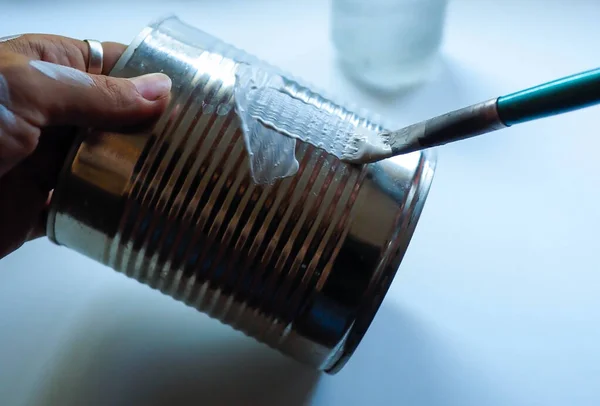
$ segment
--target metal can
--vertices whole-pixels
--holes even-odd
[[[436,160],[428,153],[415,153],[363,166],[345,164],[322,149],[299,142],[295,153],[299,166],[297,174],[268,185],[256,184],[249,175],[248,160],[236,111],[227,107],[232,104],[235,66],[240,63],[263,64],[257,59],[173,17],[169,17],[147,27],[130,45],[110,75],[128,78],[151,72],[164,72],[174,80],[170,105],[151,131],[137,134],[100,133],[89,129],[74,145],[53,195],[47,228],[50,239],[187,304],[319,370],[334,374],[343,366],[355,350],[369,326],[390,285],[404,255],[428,193]],[[293,90],[310,104],[366,126],[378,126],[291,79]]]

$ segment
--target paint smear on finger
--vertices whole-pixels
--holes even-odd
[[[48,77],[61,82],[69,84],[88,86],[93,86],[94,82],[90,75],[86,73],[73,68],[48,62],[36,60],[33,60],[28,64],[37,70]]]
[[[0,105],[9,106],[10,106],[10,95],[8,86],[8,82],[4,76],[0,74]]]
[[[5,106],[0,104],[0,136],[4,135],[3,134],[3,129],[9,131],[14,129],[16,125],[16,118],[14,114]]]
[[[18,152],[22,149],[18,140],[14,136],[17,129],[17,119],[13,112],[9,110],[6,106],[0,104],[0,176],[2,176],[16,164],[23,156]]]
[[[16,124],[16,118],[14,114],[9,110],[10,102],[10,96],[7,81],[4,76],[0,74],[0,136],[2,136],[2,129],[9,130],[13,129]]]

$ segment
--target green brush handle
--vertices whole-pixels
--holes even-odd
[[[501,97],[497,98],[497,108],[498,114],[503,123],[508,126],[584,108],[595,104],[600,103],[600,68],[573,75]]]

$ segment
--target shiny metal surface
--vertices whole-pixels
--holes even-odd
[[[89,52],[87,66],[87,72],[91,74],[101,74],[103,69],[103,58],[104,52],[103,47],[101,42],[94,40],[83,40],[87,43]]]
[[[256,59],[172,18],[148,26],[130,46],[111,74],[124,77],[160,71],[173,78],[172,100],[168,110],[149,134],[126,135],[90,132],[75,148],[54,194],[47,230],[52,240],[77,251],[216,318],[305,363],[330,373],[338,371],[353,353],[372,320],[400,264],[426,198],[433,174],[435,160],[426,153],[416,153],[362,167],[347,165],[321,150],[299,142],[296,155],[301,167],[296,175],[268,186],[254,184],[249,176],[247,156],[232,99],[237,62],[262,63]],[[375,125],[289,79],[289,90],[307,102],[369,126]]]

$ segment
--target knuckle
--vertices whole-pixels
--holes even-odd
[[[27,125],[19,131],[19,132],[16,138],[21,148],[22,153],[25,155],[29,155],[33,153],[36,149],[38,145],[39,141],[40,129]]]
[[[23,68],[21,61],[16,60],[16,58],[3,58],[2,65],[0,68],[0,73],[9,84],[14,85],[15,82],[21,81],[25,70]]]
[[[9,132],[0,130],[0,134],[3,135],[0,145],[0,158],[9,159],[7,160],[21,159],[34,153],[38,146],[40,131],[32,127],[24,126],[27,128],[20,128],[15,131]]]
[[[119,82],[109,77],[99,76],[98,78],[100,83],[99,86],[104,92],[107,98],[109,103],[115,108],[124,108],[131,104],[134,101],[135,97],[131,92],[126,91],[125,87]]]
[[[13,52],[21,54],[27,54],[31,52],[34,48],[35,38],[35,34],[23,34],[17,36],[14,38],[2,43],[4,47]]]
[[[4,61],[0,66],[0,103],[8,107],[27,121],[37,125],[43,125],[46,114],[43,101],[46,96],[40,89],[36,81],[30,76],[30,70],[25,68],[26,62],[17,58],[12,58]]]

